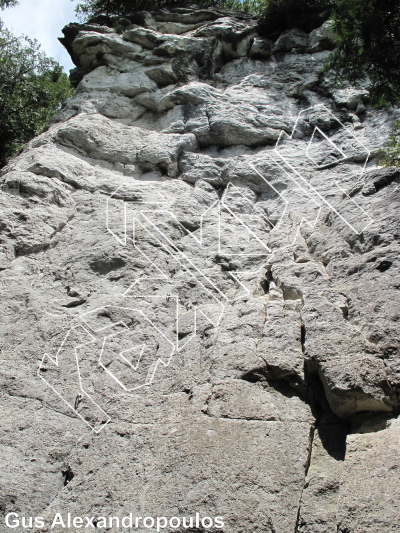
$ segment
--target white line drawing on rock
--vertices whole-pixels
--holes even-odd
[[[293,183],[294,187],[300,188],[303,194],[308,198],[309,202],[313,204],[316,211],[316,214],[313,219],[309,219],[305,216],[302,216],[294,235],[291,241],[286,244],[283,244],[279,249],[292,246],[296,240],[301,230],[302,225],[306,224],[314,229],[316,226],[321,210],[321,204],[317,202],[307,190],[299,184],[297,180],[275,159],[271,157],[263,158],[263,162],[268,161],[278,166],[282,173],[288,177]],[[286,212],[290,202],[280,193],[272,185],[262,174],[256,167],[255,164],[250,163],[250,167],[271,187],[274,189],[285,202],[285,208],[277,225],[278,225]]]
[[[269,186],[279,200],[280,204],[278,220],[274,223],[257,205],[249,201],[237,186],[230,182],[226,186],[221,198],[210,205],[201,213],[198,234],[188,231],[167,207],[167,203],[161,192],[152,185],[135,183],[135,190],[128,190],[127,185],[119,186],[106,200],[106,228],[119,245],[126,247],[130,245],[148,262],[154,274],[137,279],[117,297],[123,299],[123,304],[112,304],[83,313],[78,318],[80,324],[72,327],[67,333],[54,359],[45,353],[38,371],[39,375],[54,392],[97,434],[109,423],[110,418],[84,389],[80,369],[78,353],[79,348],[101,341],[101,349],[97,359],[98,366],[109,375],[127,393],[150,385],[154,382],[157,370],[160,366],[167,367],[175,354],[183,350],[198,333],[198,319],[202,316],[215,328],[219,327],[227,304],[244,297],[252,297],[247,286],[241,281],[241,277],[259,274],[263,269],[263,264],[257,270],[236,269],[224,273],[224,280],[229,279],[243,291],[232,299],[218,284],[214,272],[211,276],[201,264],[200,254],[193,256],[177,245],[157,221],[157,216],[173,221],[196,247],[207,249],[209,244],[205,230],[209,217],[215,217],[217,221],[212,239],[219,254],[231,259],[249,257],[266,261],[279,249],[293,246],[303,225],[315,228],[320,216],[322,208],[326,206],[345,222],[352,231],[359,234],[372,224],[373,220],[347,193],[344,187],[336,180],[332,181],[354,208],[360,210],[367,222],[360,231],[313,186],[304,174],[304,166],[319,171],[347,161],[352,161],[352,157],[326,134],[318,125],[314,127],[301,161],[297,165],[287,158],[282,148],[285,142],[295,142],[296,131],[300,122],[307,114],[317,110],[325,112],[338,123],[365,154],[365,159],[361,173],[365,171],[371,153],[347,127],[329,110],[323,104],[300,111],[290,136],[282,131],[272,152],[249,163],[251,170]],[[192,329],[181,344],[178,336],[181,304],[179,293],[173,290],[166,294],[146,292],[146,287],[157,283],[167,286],[171,278],[141,244],[140,232],[144,233],[175,260],[180,271],[187,274],[192,282],[202,289],[204,302],[192,306]],[[236,195],[249,210],[248,215],[270,230],[280,225],[291,204],[290,195],[285,191],[279,191],[268,178],[267,172],[257,166],[266,164],[274,165],[281,175],[286,177],[290,183],[289,192],[299,191],[308,207],[302,212],[291,240],[271,250],[266,239],[256,233],[255,226],[251,227],[231,203]],[[74,350],[79,387],[75,402],[65,396],[45,377],[44,372],[49,363],[58,368],[60,364],[59,357],[68,338],[80,329],[91,338],[88,342],[77,344]],[[130,312],[141,318],[163,341],[168,348],[163,356],[151,355],[152,346],[136,338],[127,324],[122,320],[100,327],[93,326],[88,319],[104,309],[112,307],[117,310]],[[248,240],[257,243],[257,253],[242,251],[235,253],[223,247],[224,224],[223,215],[228,215],[247,232]],[[174,337],[168,335],[140,308],[141,304],[155,305],[163,299],[167,302],[173,301],[175,305]],[[138,372],[143,361],[149,356],[154,358],[138,384],[128,385],[125,378],[123,365],[134,374]],[[333,153],[333,160],[323,164],[319,163],[315,151],[318,142],[326,143]],[[81,414],[83,403],[91,405],[103,419],[101,423],[93,423]],[[132,218],[132,243],[128,236],[128,205],[134,205],[135,209]],[[113,210],[117,204],[117,210],[114,217],[117,221],[117,230],[113,225]],[[127,345],[119,346],[124,337],[128,338]],[[211,302],[212,312],[203,303]],[[110,366],[116,362],[119,366],[116,371]]]
[[[127,242],[127,204],[125,200],[124,200],[122,205],[123,209],[123,233],[124,237],[122,239],[117,235],[114,232],[111,228],[110,219],[110,201],[114,199],[118,199],[118,194],[122,195],[122,189],[127,185],[121,185],[110,195],[107,197],[106,208],[106,225],[107,229],[120,244],[126,246]],[[146,189],[142,184],[142,191],[135,191],[138,192],[147,193],[151,193],[159,197],[159,201],[154,201],[132,200],[129,202],[137,206],[144,205],[155,205],[157,206],[165,204],[165,199],[161,195],[157,189],[153,186],[146,185]]]
[[[142,310],[132,307],[117,305],[110,305],[88,311],[80,315],[80,319],[96,334],[102,333],[102,345],[98,361],[99,365],[126,391],[131,391],[149,384],[153,381],[155,372],[159,364],[168,365],[177,347],[163,333],[157,325],[144,314]],[[145,382],[139,386],[129,389],[124,385],[108,367],[104,362],[104,353],[107,340],[131,331],[128,325],[122,320],[116,321],[104,327],[99,328],[95,328],[89,322],[88,318],[102,312],[112,309],[111,310],[129,311],[137,314],[152,327],[168,346],[170,350],[165,359],[158,357],[154,367],[146,378]],[[120,357],[122,353],[126,353],[139,345],[136,344],[118,353]],[[143,349],[141,355],[148,349],[146,342],[139,344]],[[133,370],[137,370],[131,362],[127,361],[129,365]],[[110,332],[110,330],[116,330],[120,326],[119,330]],[[126,356],[122,357],[126,360]]]
[[[68,407],[96,433],[98,433],[111,421],[111,417],[102,409],[84,389],[81,377],[77,350],[94,342],[95,338],[86,328],[81,325],[74,325],[66,334],[54,358],[47,354],[44,355],[37,371],[38,375],[62,400]],[[89,337],[90,341],[76,344],[72,347],[67,348],[68,353],[72,348],[74,353],[73,357],[77,380],[78,381],[74,383],[71,397],[67,399],[65,392],[63,394],[45,377],[47,372],[55,368],[61,371],[61,366],[64,362],[62,352],[67,342],[73,333],[77,333],[80,329],[80,334]],[[86,417],[82,415],[78,408],[80,402],[76,403],[76,399],[79,394],[81,401],[85,398],[85,402],[91,407],[102,420],[100,422],[97,420],[91,422],[90,417]],[[70,371],[67,377],[74,377]]]
[[[348,128],[328,109],[322,103],[300,112],[296,121],[290,137],[286,132],[282,131],[276,144],[274,151],[281,159],[302,181],[306,188],[310,189],[314,195],[333,212],[355,233],[359,235],[369,227],[374,221],[371,216],[356,203],[347,193],[335,179],[333,182],[342,192],[346,199],[354,205],[366,219],[366,223],[359,229],[355,228],[332,204],[310,183],[303,174],[300,163],[296,168],[282,152],[280,148],[283,144],[285,136],[289,142],[294,139],[295,133],[300,120],[307,113],[317,110],[326,112],[333,120],[337,122],[340,126],[365,152],[365,160],[360,175],[364,173],[371,154],[370,150],[357,138],[352,131]],[[317,171],[327,168],[333,164],[337,164],[352,159],[340,148],[316,125],[307,147],[305,154],[316,166]],[[334,149],[339,152],[342,158],[326,166],[318,166],[317,162],[310,156],[310,147],[317,131]]]

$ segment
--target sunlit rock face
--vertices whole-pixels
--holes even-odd
[[[398,499],[400,365],[399,352],[399,170],[378,168],[374,159],[399,111],[368,108],[368,91],[355,87],[336,88],[321,70],[335,42],[328,21],[319,27],[302,26],[268,34],[249,16],[192,7],[183,7],[66,27],[64,42],[78,68],[71,74],[77,90],[44,132],[4,169],[1,179],[0,254],[2,397],[2,512],[44,517],[44,531],[64,531],[60,524],[50,527],[56,513],[93,517],[100,531],[106,531],[101,517],[196,517],[190,531],[223,531],[227,533],[380,533],[400,530]],[[135,531],[156,531],[149,521],[139,523]],[[204,517],[223,517],[224,527],[209,523]],[[186,531],[182,519],[174,531]],[[114,524],[109,531],[126,531]]]

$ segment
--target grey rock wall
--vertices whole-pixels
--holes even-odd
[[[83,516],[222,516],[226,533],[385,533],[399,530],[398,494],[400,378],[399,339],[399,170],[376,168],[375,156],[400,112],[396,109],[376,110],[368,106],[368,91],[362,88],[336,88],[321,68],[335,42],[328,22],[309,33],[294,27],[269,40],[251,17],[185,7],[83,25],[71,24],[64,29],[64,42],[78,68],[71,75],[78,89],[51,123],[2,173],[0,203],[0,331],[2,418],[0,443],[2,463],[1,513],[45,517],[45,531],[63,531],[49,526],[56,512]],[[222,530],[199,526],[191,531]],[[141,525],[136,531],[156,531]],[[9,531],[3,520],[0,531]]]

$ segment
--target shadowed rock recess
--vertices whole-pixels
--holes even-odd
[[[45,517],[44,531],[65,531],[61,526],[49,527],[55,513],[94,517],[99,531],[128,531],[120,524],[105,528],[100,516],[224,517],[224,528],[194,522],[189,531],[237,533],[377,533],[400,531],[400,427],[399,288],[399,170],[376,167],[374,158],[399,113],[395,107],[383,111],[368,107],[368,90],[351,87],[337,89],[321,69],[335,42],[328,22],[307,31],[296,27],[269,35],[250,16],[185,6],[66,26],[62,40],[77,66],[71,77],[77,89],[47,129],[2,171],[0,203],[0,331],[2,418],[0,444],[2,463],[1,513]],[[134,531],[156,531],[149,520]],[[182,524],[162,531],[186,531]],[[1,532],[9,531],[2,519]]]

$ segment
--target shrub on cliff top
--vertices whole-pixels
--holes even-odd
[[[387,167],[393,166],[400,167],[400,120],[395,122],[387,144],[380,152],[377,159],[380,164]]]
[[[139,11],[151,11],[160,9],[165,6],[182,5],[182,0],[100,0],[84,0],[77,5],[76,11],[81,18],[88,19],[94,18],[102,15],[111,16],[125,15],[132,12]],[[202,7],[213,7],[230,10],[238,10],[252,13],[260,16],[265,9],[268,0],[195,0],[194,3]]]
[[[335,4],[335,0],[264,0],[259,26],[259,32],[269,38],[275,38],[283,31],[288,29],[297,28],[302,29],[309,32],[323,24],[329,17]]]
[[[0,167],[5,164],[7,160],[21,149],[30,139],[39,134],[60,105],[65,100],[72,94],[72,90],[67,75],[62,72],[62,67],[55,61],[47,56],[40,50],[40,46],[37,42],[26,37],[16,37],[0,23]]]
[[[389,102],[394,102],[400,100],[400,0],[268,0],[265,15],[261,25],[265,32],[293,27],[298,27],[310,31],[311,27],[307,27],[307,23],[318,23],[318,18],[312,21],[312,14],[324,11],[331,15],[333,22],[333,30],[337,36],[337,46],[327,62],[327,70],[333,73],[338,83],[349,82],[355,84],[366,80],[370,85],[372,102],[379,105]]]
[[[0,0],[0,9],[5,9],[9,7],[11,7],[17,5],[18,1],[19,0]]]
[[[337,5],[333,14],[334,30],[338,38],[337,48],[331,56],[327,66],[329,70],[335,71],[338,82],[349,81],[355,83],[362,80],[369,80],[371,84],[372,99],[376,104],[400,100],[400,0],[337,0]]]
[[[282,25],[287,25],[289,21],[291,24],[295,26],[297,21],[299,21],[304,17],[316,13],[325,11],[330,12],[331,8],[336,4],[336,0],[268,0],[265,7],[264,18],[273,21]]]

